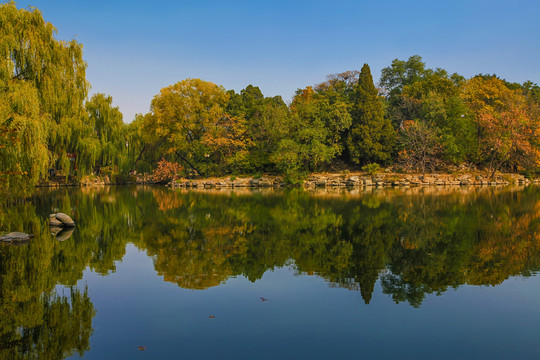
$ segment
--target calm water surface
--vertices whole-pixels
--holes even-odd
[[[0,359],[344,359],[534,359],[540,357],[540,188],[483,188],[383,190],[364,192],[245,191],[241,192],[213,191],[188,192],[157,187],[109,187],[98,189],[67,189],[38,191],[30,201],[0,211],[0,231],[26,231],[36,236],[28,245],[0,247]],[[69,213],[78,225],[72,233],[50,234],[47,222],[49,212]]]

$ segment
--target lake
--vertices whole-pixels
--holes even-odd
[[[173,190],[162,187],[127,187],[40,189],[28,201],[11,206],[0,213],[0,231],[23,231],[36,235],[28,245],[0,246],[0,359],[345,359],[532,359],[540,356],[540,187],[480,187],[385,189],[325,191],[284,190],[202,191]],[[74,231],[51,235],[48,225],[49,213],[66,212],[78,224]]]

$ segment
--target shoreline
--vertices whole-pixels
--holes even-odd
[[[315,188],[350,188],[373,187],[404,187],[427,186],[487,186],[540,184],[540,178],[530,179],[521,174],[509,173],[499,173],[492,179],[481,173],[448,173],[432,174],[390,173],[381,173],[370,175],[364,172],[345,172],[341,173],[316,173],[312,174],[300,184],[294,185],[286,183],[283,176],[277,175],[265,175],[258,177],[241,175],[237,176],[212,177],[201,179],[179,179],[166,184],[162,182],[155,182],[151,175],[134,176],[131,182],[115,182],[110,180],[108,176],[102,177],[87,177],[78,182],[41,181],[35,187],[95,187],[113,185],[144,185],[161,184],[173,188],[281,188],[298,187],[310,189]]]
[[[333,188],[388,187],[440,186],[475,186],[526,185],[540,182],[540,178],[531,180],[520,174],[497,174],[492,180],[485,175],[472,173],[456,174],[433,174],[423,175],[415,174],[383,173],[372,175],[360,172],[343,174],[331,173],[323,173],[311,174],[302,184],[294,185],[286,184],[282,176],[263,176],[259,178],[251,177],[240,178],[232,177],[225,177],[190,180],[179,180],[171,182],[167,185],[173,188],[240,188],[244,187],[265,188],[301,187],[309,189],[314,188]]]

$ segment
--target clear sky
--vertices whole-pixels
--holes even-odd
[[[92,86],[91,93],[100,92],[110,94],[123,113],[125,122],[130,122],[136,113],[148,113],[151,99],[163,87],[187,78],[200,78],[239,91],[249,84],[258,85],[266,96],[280,95],[289,103],[296,89],[322,82],[328,74],[360,69],[365,62],[369,63],[376,82],[382,68],[389,66],[393,58],[405,59],[414,54],[421,55],[429,68],[439,67],[469,77],[479,73],[494,73],[510,81],[521,82],[528,80],[540,83],[540,0],[534,0],[421,0],[352,1],[332,0],[269,0],[265,1],[205,0],[118,0],[19,0],[18,7],[34,6],[42,10],[45,20],[51,22],[58,30],[57,38],[63,40],[75,39],[84,45],[84,57],[88,64],[87,77]]]

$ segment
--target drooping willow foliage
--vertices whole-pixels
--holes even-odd
[[[27,178],[29,183],[33,183],[46,172],[49,161],[60,157],[63,152],[75,152],[77,139],[83,134],[86,125],[83,102],[87,95],[89,86],[85,78],[86,63],[82,60],[82,46],[75,41],[65,42],[55,40],[56,29],[49,23],[45,22],[39,10],[19,10],[13,1],[0,5],[0,95],[0,125],[3,135],[1,140],[0,157],[0,173],[8,187],[14,181],[20,182],[21,178]]]
[[[74,40],[67,42],[55,39],[56,30],[52,24],[45,22],[41,12],[36,9],[18,9],[14,1],[0,4],[0,80],[0,188],[12,191],[16,185],[24,184],[32,187],[40,178],[48,177],[47,169],[61,170],[62,175],[85,175],[98,165],[118,165],[124,147],[122,115],[117,108],[112,107],[112,98],[102,94],[97,94],[85,104],[90,86],[86,79],[86,64],[82,56],[82,45]]]

